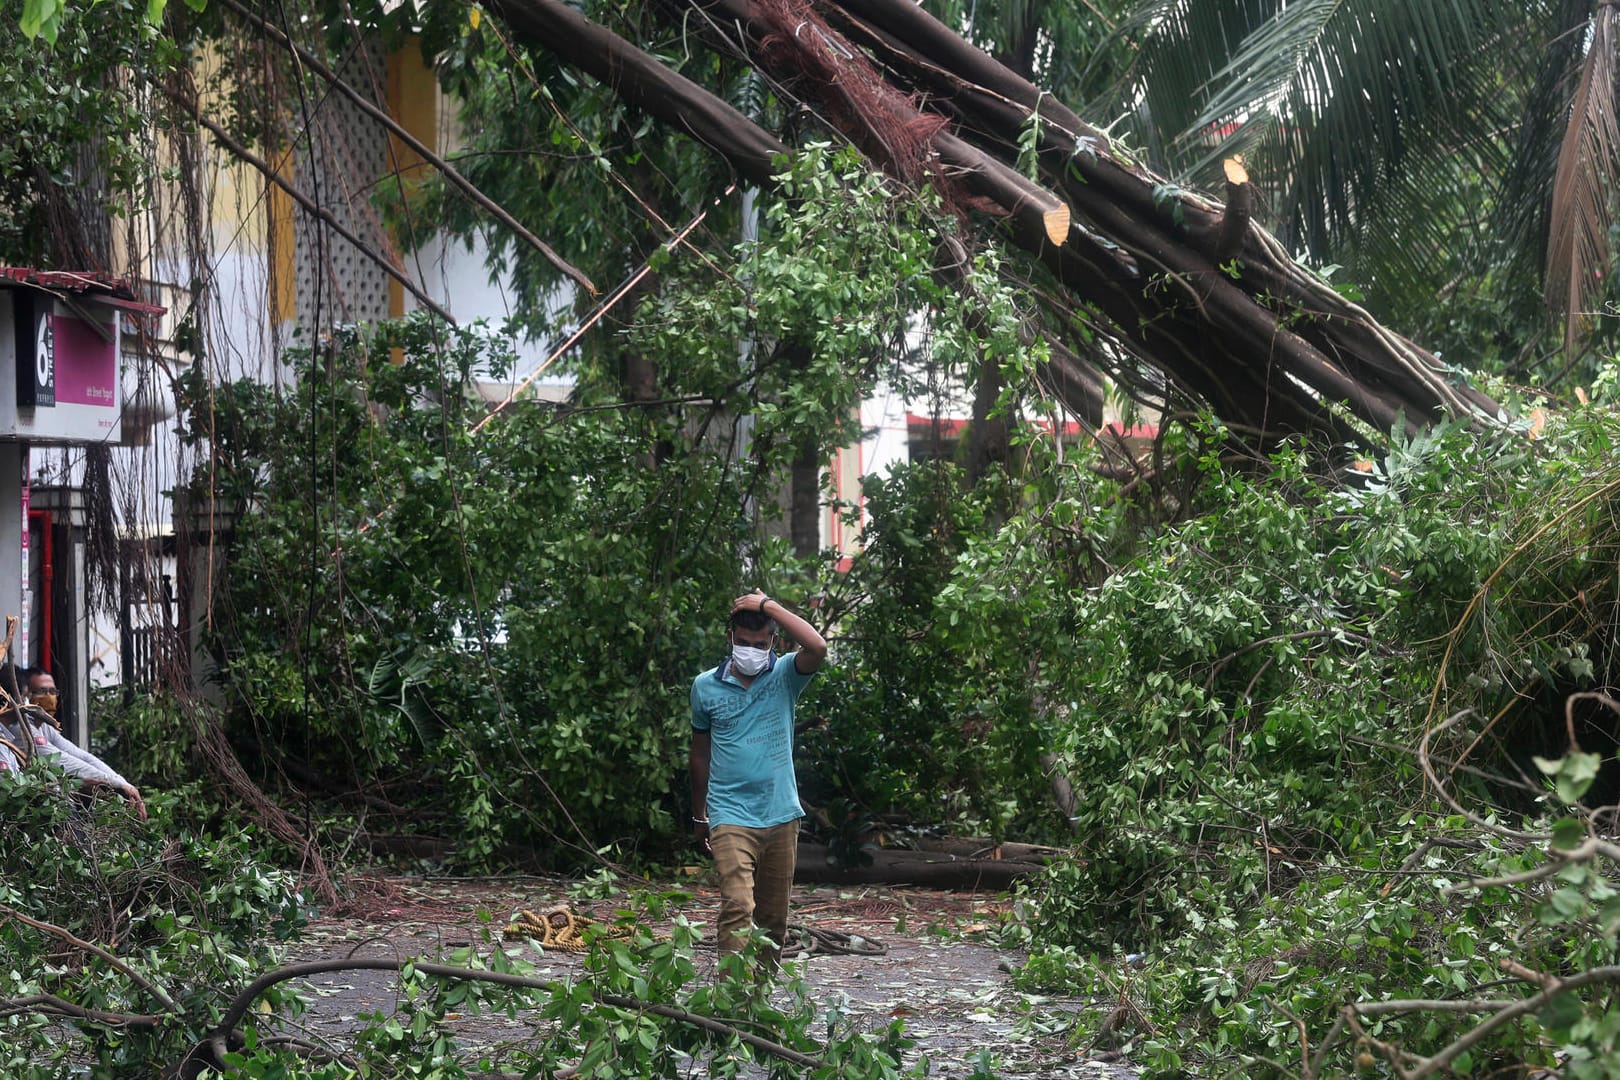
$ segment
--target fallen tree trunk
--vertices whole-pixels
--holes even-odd
[[[920,837],[910,841],[918,852],[948,854],[962,858],[1027,863],[1042,866],[1066,853],[1066,849],[1055,847],[1007,841],[997,844],[985,838],[959,837]]]
[[[1238,207],[1229,215],[1217,204],[1168,184],[1114,151],[1104,134],[905,0],[667,0],[682,10],[702,14],[710,41],[742,57],[833,118],[845,135],[902,178],[912,167],[889,152],[884,135],[905,125],[888,96],[865,117],[848,86],[871,83],[869,50],[894,94],[922,88],[932,97],[918,118],[956,121],[958,134],[1005,168],[973,168],[968,192],[977,196],[1009,182],[1020,134],[1038,113],[1041,184],[1018,183],[1045,195],[1033,200],[1005,189],[991,198],[1006,212],[1012,241],[1039,259],[1064,289],[1094,308],[1115,350],[1086,350],[1121,374],[1126,353],[1147,360],[1194,400],[1201,400],[1252,442],[1266,443],[1297,431],[1362,442],[1397,425],[1410,429],[1446,414],[1495,417],[1496,402],[1453,381],[1427,352],[1386,329],[1293,260]],[[759,128],[692,84],[682,82],[624,41],[594,46],[545,31],[564,8],[557,0],[497,0],[493,8],[525,39],[572,65],[598,74],[632,101],[721,151],[744,174],[759,180],[759,154],[727,151],[727,145],[758,146]],[[930,144],[943,182],[964,157],[950,132],[938,132]],[[1053,244],[1053,217],[1030,207],[1056,208],[1051,198],[1074,209],[1074,224],[1061,244]]]
[[[1177,385],[1232,424],[1263,441],[1296,432],[1326,433],[1336,442],[1363,441],[1333,414],[1330,404],[1348,399],[1351,409],[1382,431],[1394,426],[1400,407],[1345,378],[1309,346],[1297,346],[1298,365],[1310,376],[1291,378],[1285,358],[1276,359],[1277,316],[1252,310],[1252,301],[1212,307],[1202,293],[1220,290],[1223,300],[1231,297],[1208,272],[1214,268],[1185,265],[1183,255],[1133,224],[1129,215],[1081,186],[1078,194],[1090,207],[1096,228],[1072,228],[1066,244],[1055,245],[1025,217],[1010,215],[1006,221],[1014,244],[1036,257],[1067,290],[1102,310],[1121,355],[1132,352],[1160,368]],[[764,41],[790,39],[804,49],[827,53],[822,65],[856,66],[859,50],[826,28],[805,34],[762,18],[757,0],[690,0],[695,5],[722,17],[713,25],[740,31],[725,42],[751,58],[783,51],[763,49]],[[803,65],[763,65],[796,90],[813,97],[822,86],[792,77]],[[942,132],[933,143],[942,164],[962,160],[953,140]],[[1016,141],[1024,124],[1016,117],[1002,117],[1001,133],[1016,144],[1008,160],[1017,160]],[[867,132],[853,126],[843,132],[859,146],[883,142],[882,132]],[[1230,344],[1210,334],[1215,319],[1238,340]],[[1148,177],[1133,177],[1149,205],[1155,204]],[[1003,191],[999,204],[1011,207],[1020,196],[1016,191]],[[849,109],[836,109],[833,115],[850,116]],[[1323,389],[1325,400],[1306,387]],[[812,14],[807,4],[799,7],[807,17]]]
[[[318,960],[283,965],[260,975],[228,1003],[222,1018],[166,1075],[189,1078],[209,1073],[235,1075],[230,1059],[242,1046],[240,1026],[259,997],[279,983],[326,973],[352,971],[411,971],[442,979],[482,983],[547,992],[558,992],[561,981],[514,973],[433,963],[406,957],[352,957]],[[824,1068],[826,1063],[817,1057],[737,1027],[728,1022],[672,1005],[593,990],[588,995],[594,1005],[661,1017],[746,1043],[754,1050],[804,1070]],[[334,1053],[329,1058],[340,1060]]]
[[[719,153],[748,181],[768,187],[792,149],[716,95],[665,67],[656,59],[557,0],[492,0],[490,7],[526,43],[552,52],[559,60],[598,79],[636,107],[682,131]],[[1072,235],[1070,210],[1063,200],[1036,185],[1005,164],[946,132],[936,138],[941,165],[953,171],[965,191],[998,207],[1015,225],[1050,246]],[[1050,383],[1071,411],[1094,422],[1101,412],[1102,395],[1100,379],[1073,371],[1073,354],[1065,351],[1067,361]]]
[[[758,184],[770,183],[774,161],[789,151],[784,144],[721,99],[669,69],[648,54],[558,0],[495,0],[488,6],[524,42],[552,53],[563,63],[590,74],[631,105],[676,127],[721,155],[745,177]]]
[[[1496,415],[1496,402],[1470,387],[1454,385],[1432,355],[1379,325],[1367,312],[1297,265],[1272,237],[1244,220],[1237,252],[1232,255],[1234,218],[1213,202],[1175,188],[1113,152],[1108,137],[1014,71],[979,50],[916,5],[902,0],[830,0],[821,7],[862,46],[868,47],[899,83],[931,94],[931,106],[956,117],[961,135],[999,156],[1018,153],[1017,139],[1033,115],[1038,115],[1043,171],[1082,215],[1106,206],[1202,258],[1186,264],[1203,275],[1236,257],[1242,262],[1225,269],[1251,297],[1271,296],[1276,315],[1292,319],[1304,341],[1342,365],[1346,375],[1395,401],[1409,421],[1431,418],[1437,411]],[[1110,239],[1132,249],[1132,240],[1103,227]]]
[[[1071,243],[1055,250],[1015,222],[1014,241],[1040,259],[1065,286],[1106,310],[1120,339],[1230,421],[1257,431],[1264,440],[1299,430],[1348,437],[1330,407],[1340,406],[1380,431],[1415,426],[1448,413],[1496,415],[1495,403],[1477,392],[1453,387],[1432,356],[1384,328],[1289,257],[1272,238],[1242,219],[1242,263],[1217,261],[1222,245],[1233,246],[1235,221],[1210,201],[1175,187],[1115,155],[1104,135],[906,0],[831,0],[816,6],[805,0],[690,0],[699,7],[725,16],[712,25],[738,30],[727,40],[757,63],[780,52],[762,46],[788,38],[801,50],[823,52],[853,70],[865,62],[861,44],[936,97],[935,108],[957,111],[961,130],[1003,161],[1016,161],[1022,132],[1039,109],[1041,162],[1049,186],[1068,201],[1086,224]],[[781,26],[784,10],[797,27],[815,24],[820,11],[848,26],[865,19],[873,29],[857,44],[817,25],[813,34]],[[809,65],[776,64],[771,73],[786,80]],[[812,97],[824,88],[801,80],[790,87]],[[865,141],[860,131],[845,131],[858,145]]]
[[[980,51],[909,0],[663,0],[719,49],[735,54],[805,101],[884,169],[904,183],[933,182],[958,210],[985,209],[1004,224],[1006,237],[1042,267],[1083,318],[1051,321],[1045,332],[1061,357],[1048,382],[1074,413],[1091,419],[1100,407],[1096,381],[1077,370],[1077,362],[1096,364],[1127,386],[1147,387],[1168,406],[1168,388],[1218,414],[1235,436],[1259,448],[1295,433],[1364,444],[1397,427],[1410,430],[1448,414],[1495,419],[1500,409],[1489,397],[1460,383],[1427,352],[1386,328],[1294,259],[1251,219],[1252,197],[1241,169],[1229,171],[1228,207],[1167,183],[1115,148],[1107,136],[1013,70]],[[750,182],[767,185],[791,147],[725,102],[560,0],[492,0],[491,9],[518,39],[599,80],[627,103],[691,136],[722,156]],[[1142,380],[1138,360],[1158,370],[1165,379]]]
[[[1039,863],[959,856],[946,852],[907,851],[896,849],[868,850],[873,862],[865,866],[845,867],[833,860],[827,846],[800,840],[794,882],[804,884],[861,884],[914,885],[945,890],[1004,891],[1020,879],[1041,870]]]

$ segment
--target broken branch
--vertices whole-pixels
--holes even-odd
[[[6,905],[0,904],[0,914],[57,937],[82,950],[91,953],[109,964],[132,980],[158,1000],[169,1012],[178,1014],[184,1011],[163,989],[135,970],[125,962],[101,947],[79,938],[66,929],[51,923],[36,919]]]
[[[388,958],[347,958],[285,965],[262,975],[236,996],[206,1040],[217,1056],[222,1058],[229,1033],[235,1029],[259,995],[280,982],[333,971],[354,970],[402,971],[406,966],[430,976],[490,983],[524,989],[551,990],[557,981],[529,977],[508,973]],[[741,1030],[727,1023],[672,1006],[641,1002],[631,998],[592,991],[592,995],[599,1004],[653,1014],[734,1038],[755,1049],[802,1068],[822,1068],[826,1062],[777,1042]]]

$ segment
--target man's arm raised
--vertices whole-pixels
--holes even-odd
[[[826,641],[811,624],[775,600],[768,598],[764,592],[756,589],[754,592],[735,599],[732,611],[733,615],[743,611],[758,611],[775,621],[785,636],[792,640],[798,648],[794,654],[796,668],[801,675],[811,675],[823,665],[828,649]]]

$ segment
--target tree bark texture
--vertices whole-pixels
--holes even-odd
[[[1496,415],[1497,404],[1479,391],[1454,384],[1431,354],[1378,324],[1367,312],[1294,263],[1273,237],[1256,226],[1244,228],[1236,278],[1221,271],[1216,255],[1225,222],[1220,207],[1193,194],[1165,188],[1161,180],[1113,150],[1107,137],[1026,79],[981,52],[918,7],[903,0],[838,0],[823,5],[830,17],[873,54],[899,84],[937,95],[929,104],[954,116],[961,136],[1000,157],[1015,152],[1018,135],[1038,112],[1042,171],[1076,211],[1081,222],[1138,260],[1138,273],[1123,280],[1108,274],[1112,286],[1144,292],[1178,274],[1200,299],[1190,310],[1171,301],[1158,306],[1178,321],[1190,320],[1219,335],[1204,348],[1160,367],[1175,378],[1197,384],[1226,379],[1218,363],[1234,363],[1264,377],[1244,382],[1275,391],[1277,370],[1285,372],[1382,430],[1390,428],[1398,411],[1410,427],[1447,413]],[[1246,411],[1268,431],[1286,420],[1251,407]],[[1169,349],[1173,361],[1183,342]],[[1217,407],[1226,419],[1240,418]]]
[[[1358,443],[1401,426],[1410,430],[1447,414],[1495,417],[1497,403],[1456,381],[1429,353],[1387,328],[1293,259],[1239,204],[1231,210],[1158,179],[1060,103],[905,0],[670,0],[716,47],[735,52],[846,129],[841,132],[893,173],[910,169],[900,156],[874,152],[895,129],[931,132],[923,175],[970,207],[995,211],[1009,240],[1039,262],[1061,288],[1089,311],[1114,348],[1101,350],[1070,340],[1064,366],[1080,355],[1118,365],[1134,357],[1160,370],[1175,387],[1210,407],[1238,436],[1262,445],[1298,432]],[[688,133],[723,156],[747,179],[765,184],[788,147],[721,100],[556,0],[493,0],[492,9],[518,37],[603,81],[631,104]],[[850,86],[872,77],[861,65],[877,70],[888,90],[870,116],[850,102]],[[1019,136],[1035,124],[1038,138],[1037,181],[1017,171]],[[1083,392],[1086,381],[1070,369],[1052,383],[1068,393]],[[1064,212],[1073,216],[1059,243],[1053,233]],[[1076,413],[1094,415],[1095,403],[1073,401]],[[914,125],[901,114],[900,101],[919,113]],[[811,77],[836,66],[839,78]]]
[[[821,549],[821,476],[822,458],[813,439],[802,439],[795,447],[790,473],[789,534],[795,554],[802,558],[813,558]],[[798,373],[808,368],[813,360],[812,348],[806,342],[795,341],[783,343],[780,359]]]
[[[969,427],[965,438],[964,464],[969,484],[976,485],[987,474],[993,465],[1006,463],[1010,456],[1010,430],[1005,415],[996,411],[995,407],[1005,385],[999,362],[995,357],[985,357],[980,363]]]
[[[1004,891],[1021,878],[1041,871],[1043,864],[1033,861],[967,857],[950,853],[885,849],[869,852],[873,861],[866,866],[846,867],[830,861],[826,846],[800,840],[794,880],[803,884],[909,884],[938,889]]]

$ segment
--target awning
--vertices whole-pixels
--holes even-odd
[[[21,287],[81,297],[133,314],[155,316],[165,314],[168,308],[137,300],[135,287],[127,280],[97,271],[80,272],[44,270],[26,267],[0,266],[0,288]]]

